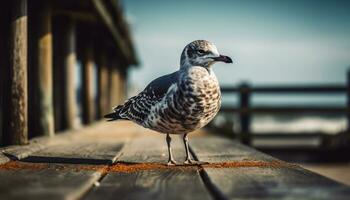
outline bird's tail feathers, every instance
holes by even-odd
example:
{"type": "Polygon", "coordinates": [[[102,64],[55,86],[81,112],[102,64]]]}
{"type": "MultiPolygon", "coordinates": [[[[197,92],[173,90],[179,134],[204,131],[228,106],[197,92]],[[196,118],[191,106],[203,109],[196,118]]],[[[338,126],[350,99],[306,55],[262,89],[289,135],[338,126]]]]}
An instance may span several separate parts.
{"type": "Polygon", "coordinates": [[[116,121],[114,120],[123,119],[115,112],[114,112],[104,115],[104,118],[109,119],[106,121],[116,121]]]}

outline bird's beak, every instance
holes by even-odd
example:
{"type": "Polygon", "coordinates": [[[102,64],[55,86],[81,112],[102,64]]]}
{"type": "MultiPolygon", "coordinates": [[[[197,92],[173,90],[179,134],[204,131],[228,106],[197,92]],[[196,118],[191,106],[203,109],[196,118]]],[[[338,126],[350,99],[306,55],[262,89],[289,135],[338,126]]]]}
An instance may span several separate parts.
{"type": "Polygon", "coordinates": [[[230,57],[223,55],[219,55],[219,57],[213,57],[214,61],[218,61],[226,63],[232,63],[232,59],[230,57]]]}

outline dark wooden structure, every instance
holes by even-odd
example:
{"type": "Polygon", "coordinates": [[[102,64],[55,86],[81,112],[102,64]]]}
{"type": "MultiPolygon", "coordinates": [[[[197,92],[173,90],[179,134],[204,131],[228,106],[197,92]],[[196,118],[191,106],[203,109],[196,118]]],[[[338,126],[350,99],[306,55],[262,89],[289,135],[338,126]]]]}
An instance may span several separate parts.
{"type": "MultiPolygon", "coordinates": [[[[240,117],[240,124],[241,130],[239,134],[245,144],[250,144],[251,136],[255,134],[250,129],[251,115],[255,113],[270,113],[274,114],[287,113],[312,113],[325,114],[330,113],[345,114],[348,118],[348,122],[350,122],[349,114],[350,112],[350,98],[349,93],[350,83],[346,86],[340,85],[304,85],[294,86],[290,85],[284,86],[256,86],[252,87],[245,83],[238,87],[233,87],[225,86],[221,88],[223,95],[234,93],[239,95],[239,107],[225,106],[220,109],[223,112],[239,113],[240,117]],[[347,95],[348,103],[346,107],[340,106],[316,106],[312,105],[298,106],[258,106],[252,107],[250,101],[253,94],[276,95],[293,94],[297,95],[302,94],[322,94],[326,95],[343,94],[347,95]]],[[[349,133],[350,129],[350,123],[348,123],[347,130],[349,133]]],[[[348,83],[350,80],[350,72],[348,75],[348,83]]],[[[281,135],[289,135],[287,134],[281,133],[281,135]]]]}
{"type": "Polygon", "coordinates": [[[83,0],[69,1],[19,0],[11,1],[7,0],[1,3],[0,12],[0,110],[0,146],[15,144],[27,144],[29,138],[37,136],[52,136],[61,131],[78,127],[81,120],[83,124],[89,124],[101,118],[112,106],[121,102],[125,96],[126,72],[128,67],[137,63],[129,32],[118,1],[114,0],[83,0]],[[79,80],[80,85],[76,85],[79,80]]]}
{"type": "MultiPolygon", "coordinates": [[[[190,140],[191,155],[197,160],[208,161],[209,164],[169,167],[164,164],[167,160],[166,147],[163,135],[156,135],[129,122],[121,121],[116,123],[94,122],[108,112],[112,106],[121,102],[125,97],[127,68],[137,62],[128,28],[117,0],[62,0],[58,1],[42,0],[7,0],[1,2],[0,13],[0,143],[0,199],[257,199],[347,199],[350,194],[350,188],[344,185],[306,170],[299,166],[284,162],[231,140],[205,134],[190,140]],[[75,131],[80,122],[86,126],[75,131]]],[[[249,105],[250,87],[244,84],[241,89],[241,117],[244,121],[243,130],[248,133],[251,109],[249,105]]],[[[180,138],[174,137],[172,145],[176,160],[183,162],[185,157],[184,148],[180,138]]]]}
{"type": "Polygon", "coordinates": [[[286,146],[282,148],[276,147],[259,147],[260,150],[276,155],[284,151],[288,155],[294,152],[300,154],[304,157],[309,154],[317,160],[321,157],[324,160],[349,160],[350,158],[347,154],[350,148],[350,119],[349,115],[350,111],[350,73],[347,74],[348,85],[301,85],[257,86],[252,86],[246,83],[242,84],[238,87],[224,86],[221,88],[224,96],[228,94],[237,94],[239,101],[238,106],[225,105],[221,108],[221,112],[226,113],[234,113],[239,115],[239,121],[240,131],[233,134],[245,144],[252,145],[252,140],[256,139],[263,140],[305,140],[319,140],[321,145],[316,147],[303,146],[293,147],[286,146]],[[255,133],[251,130],[251,120],[253,114],[314,114],[326,116],[330,114],[339,114],[347,117],[348,121],[346,130],[335,135],[330,135],[324,132],[304,133],[289,133],[281,130],[277,133],[273,132],[255,133]],[[347,105],[343,106],[329,105],[286,105],[252,106],[251,101],[253,95],[328,95],[340,95],[347,96],[347,105]]]}

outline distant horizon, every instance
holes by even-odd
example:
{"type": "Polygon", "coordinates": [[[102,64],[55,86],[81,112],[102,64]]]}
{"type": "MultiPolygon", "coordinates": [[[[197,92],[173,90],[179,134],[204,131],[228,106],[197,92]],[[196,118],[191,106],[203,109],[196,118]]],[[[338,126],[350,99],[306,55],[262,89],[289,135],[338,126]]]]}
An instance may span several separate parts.
{"type": "Polygon", "coordinates": [[[231,56],[235,62],[230,65],[220,64],[214,65],[214,70],[221,84],[226,85],[238,84],[245,81],[254,85],[267,84],[304,84],[331,83],[346,84],[346,73],[350,68],[350,1],[264,1],[264,5],[259,1],[230,1],[226,0],[218,1],[141,1],[129,0],[122,2],[129,22],[140,62],[140,66],[129,71],[130,84],[139,91],[155,78],[177,70],[179,66],[179,60],[182,50],[187,43],[197,39],[205,39],[213,42],[221,53],[231,56]]]}

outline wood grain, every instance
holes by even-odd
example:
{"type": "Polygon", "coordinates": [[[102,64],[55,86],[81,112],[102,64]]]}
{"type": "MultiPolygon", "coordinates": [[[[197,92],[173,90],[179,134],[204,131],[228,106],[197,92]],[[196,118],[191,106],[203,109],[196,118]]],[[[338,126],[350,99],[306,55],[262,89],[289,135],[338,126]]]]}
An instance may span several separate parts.
{"type": "Polygon", "coordinates": [[[27,85],[27,19],[28,21],[27,12],[27,0],[15,0],[12,4],[13,6],[11,23],[10,58],[10,100],[8,105],[9,107],[9,112],[7,112],[7,117],[9,122],[7,125],[6,132],[12,134],[7,134],[7,140],[9,144],[26,144],[28,141],[28,130],[27,126],[28,120],[28,109],[27,100],[28,96],[27,85]]]}
{"type": "Polygon", "coordinates": [[[193,169],[180,170],[172,169],[166,170],[158,170],[140,171],[132,173],[112,173],[107,175],[103,180],[100,186],[95,188],[87,195],[86,199],[100,199],[103,195],[103,199],[109,200],[110,199],[153,199],[169,199],[167,200],[176,199],[196,199],[200,200],[211,199],[209,192],[206,189],[199,175],[197,170],[193,169]]]}
{"type": "Polygon", "coordinates": [[[112,164],[116,159],[119,155],[120,151],[125,143],[121,142],[105,142],[83,141],[76,141],[78,142],[73,142],[57,144],[49,146],[46,148],[35,152],[29,155],[27,158],[23,159],[24,161],[33,162],[56,163],[61,163],[84,164],[112,164]]]}
{"type": "MultiPolygon", "coordinates": [[[[123,172],[109,173],[102,181],[100,186],[95,188],[87,195],[86,199],[100,199],[102,195],[104,199],[189,199],[212,199],[209,193],[206,189],[199,175],[197,167],[189,168],[173,167],[171,168],[141,170],[133,172],[123,172]]],[[[118,162],[139,163],[166,163],[168,157],[166,149],[165,136],[159,135],[159,137],[153,137],[155,136],[136,138],[123,149],[122,154],[118,159],[118,162]]],[[[179,137],[174,136],[172,145],[173,151],[176,159],[183,162],[185,157],[184,148],[179,137]]]]}
{"type": "MultiPolygon", "coordinates": [[[[165,134],[160,134],[156,136],[150,135],[149,137],[145,136],[136,138],[126,145],[121,154],[118,160],[119,162],[134,163],[167,163],[168,159],[168,155],[166,143],[165,138],[165,134]]],[[[171,145],[173,150],[173,154],[176,161],[180,163],[184,162],[185,158],[185,149],[180,137],[176,136],[172,136],[172,143],[171,145]]]]}
{"type": "MultiPolygon", "coordinates": [[[[311,172],[295,165],[287,165],[279,167],[243,167],[221,168],[204,168],[201,174],[207,186],[217,198],[232,199],[346,199],[350,194],[350,188],[346,186],[311,172]]],[[[267,155],[237,143],[225,139],[213,137],[193,138],[191,145],[192,151],[198,159],[213,162],[227,162],[234,161],[243,163],[250,160],[270,162],[278,160],[267,155]]]]}
{"type": "Polygon", "coordinates": [[[48,199],[52,200],[57,199],[77,199],[84,195],[100,177],[102,173],[94,171],[70,169],[65,166],[56,166],[52,165],[48,168],[42,169],[35,169],[0,170],[0,199],[48,199]]]}
{"type": "Polygon", "coordinates": [[[3,164],[10,161],[10,159],[6,156],[4,154],[0,153],[0,164],[3,164]]]}

